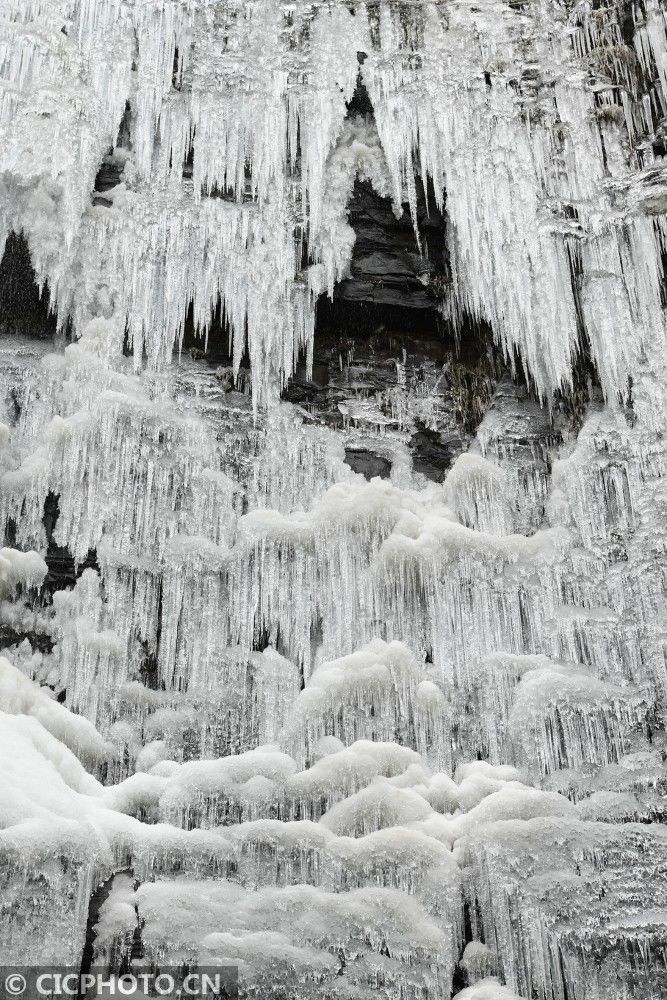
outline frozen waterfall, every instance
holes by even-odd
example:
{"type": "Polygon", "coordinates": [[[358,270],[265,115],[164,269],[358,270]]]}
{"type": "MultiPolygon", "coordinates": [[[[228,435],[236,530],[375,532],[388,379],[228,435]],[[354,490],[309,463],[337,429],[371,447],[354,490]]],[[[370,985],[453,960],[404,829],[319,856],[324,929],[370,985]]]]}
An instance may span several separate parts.
{"type": "Polygon", "coordinates": [[[120,975],[234,967],[242,1000],[666,1000],[667,985],[667,9],[664,0],[0,0],[0,574],[0,997],[14,995],[6,971],[28,966],[120,975]]]}

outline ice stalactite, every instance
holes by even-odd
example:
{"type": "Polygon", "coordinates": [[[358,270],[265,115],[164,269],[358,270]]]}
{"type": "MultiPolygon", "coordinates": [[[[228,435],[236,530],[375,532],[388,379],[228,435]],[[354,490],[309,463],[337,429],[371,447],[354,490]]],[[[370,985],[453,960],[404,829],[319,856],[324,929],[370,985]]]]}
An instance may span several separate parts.
{"type": "MultiPolygon", "coordinates": [[[[0,315],[0,517],[6,540],[0,552],[0,847],[3,886],[2,961],[79,962],[85,945],[110,971],[171,961],[240,965],[241,996],[263,998],[273,988],[295,997],[497,1000],[658,1000],[666,991],[664,857],[666,656],[665,336],[667,33],[660,4],[467,3],[281,0],[0,0],[0,244],[22,249],[23,280],[54,317],[0,315]],[[432,316],[428,336],[415,320],[401,346],[389,319],[367,321],[366,363],[352,363],[360,332],[349,318],[317,375],[316,303],[349,278],[356,235],[347,209],[357,183],[408,222],[411,276],[432,316]],[[445,219],[437,262],[423,220],[432,205],[445,219]],[[279,397],[299,363],[305,390],[292,404],[279,397]],[[47,574],[55,549],[69,560],[66,575],[47,574]],[[440,363],[427,337],[452,344],[450,361],[440,363]],[[96,925],[89,899],[104,884],[96,925]],[[350,378],[328,381],[332,362],[350,378]]],[[[382,284],[384,224],[366,197],[366,274],[382,284]]]]}
{"type": "Polygon", "coordinates": [[[655,102],[661,101],[664,23],[652,7],[635,35],[637,52],[598,17],[573,13],[573,27],[546,3],[529,10],[495,3],[477,10],[461,4],[446,15],[438,4],[425,2],[409,12],[399,4],[284,8],[279,3],[207,6],[169,2],[153,12],[138,4],[39,5],[27,11],[7,4],[5,128],[14,130],[4,152],[14,208],[7,222],[26,231],[41,281],[47,278],[61,321],[70,313],[79,332],[91,315],[115,313],[128,328],[138,364],[164,365],[180,337],[187,304],[194,303],[195,324],[204,334],[219,297],[223,301],[237,366],[247,338],[256,397],[266,397],[272,375],[289,376],[299,350],[313,344],[313,292],[330,287],[350,257],[338,181],[342,148],[353,152],[343,131],[346,108],[356,85],[359,50],[367,56],[360,71],[372,102],[386,169],[363,159],[357,167],[391,192],[395,204],[415,206],[413,159],[441,205],[445,189],[451,236],[453,294],[446,308],[488,320],[510,358],[518,351],[542,397],[570,380],[582,320],[608,396],[624,395],[646,338],[660,335],[659,250],[653,221],[635,213],[643,185],[637,126],[630,127],[631,150],[621,141],[625,118],[639,112],[644,81],[656,67],[655,102]],[[92,210],[84,203],[105,148],[114,145],[128,101],[132,110],[131,144],[118,185],[106,194],[109,206],[92,210]],[[612,91],[587,86],[587,71],[627,88],[621,105],[612,91]],[[46,154],[40,160],[30,145],[36,130],[46,154]],[[66,83],[55,92],[46,85],[58,73],[66,83]],[[193,152],[191,178],[182,176],[189,150],[193,152]],[[76,146],[63,142],[66,122],[76,146]],[[15,177],[32,179],[14,192],[15,177]],[[65,147],[68,155],[53,159],[53,151],[65,147]],[[35,44],[40,30],[49,43],[35,44]],[[546,88],[539,73],[554,81],[546,88]]]}
{"type": "Polygon", "coordinates": [[[471,887],[480,917],[505,968],[506,982],[521,994],[563,998],[614,995],[620,978],[630,995],[642,981],[644,990],[657,996],[661,990],[663,936],[652,927],[655,914],[648,905],[643,912],[637,910],[636,881],[627,877],[627,862],[631,857],[635,872],[642,878],[654,855],[663,855],[662,829],[628,825],[624,827],[560,819],[558,847],[554,844],[554,820],[530,820],[524,828],[525,840],[518,841],[516,824],[495,824],[473,849],[479,859],[473,867],[481,881],[471,887]],[[583,939],[574,925],[585,911],[589,926],[583,939]],[[502,858],[505,839],[511,838],[511,851],[502,858]],[[554,897],[567,902],[560,910],[553,908],[554,897]],[[503,886],[503,899],[493,888],[503,886]],[[619,971],[627,964],[633,971],[619,971]],[[622,948],[613,946],[621,938],[622,948]]]}

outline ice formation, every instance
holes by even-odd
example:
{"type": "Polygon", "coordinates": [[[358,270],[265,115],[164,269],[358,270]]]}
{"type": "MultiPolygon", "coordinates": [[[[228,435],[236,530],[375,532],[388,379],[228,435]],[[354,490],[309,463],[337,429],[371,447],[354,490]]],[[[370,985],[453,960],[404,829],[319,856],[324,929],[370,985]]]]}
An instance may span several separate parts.
{"type": "Polygon", "coordinates": [[[241,997],[434,1000],[656,1000],[667,995],[666,575],[667,15],[659,0],[534,0],[0,0],[0,249],[21,234],[58,327],[50,341],[12,335],[0,314],[0,744],[0,963],[96,963],[107,968],[238,965],[241,997]],[[358,184],[412,219],[420,280],[431,282],[430,248],[417,216],[421,197],[444,214],[447,251],[435,300],[440,326],[462,350],[472,328],[488,332],[485,367],[460,388],[453,365],[424,365],[413,379],[405,351],[391,360],[391,385],[373,393],[354,359],[354,328],[338,363],[350,389],[330,421],[283,396],[300,363],[312,377],[318,302],[351,275],[356,236],[347,207],[358,184]],[[413,443],[447,430],[454,442],[442,482],[419,472],[413,443]],[[347,452],[368,448],[389,471],[384,479],[352,471],[347,452]],[[202,362],[215,335],[224,364],[202,362]],[[68,563],[65,582],[51,571],[56,558],[68,563]],[[370,111],[353,110],[362,90],[370,111]]]}

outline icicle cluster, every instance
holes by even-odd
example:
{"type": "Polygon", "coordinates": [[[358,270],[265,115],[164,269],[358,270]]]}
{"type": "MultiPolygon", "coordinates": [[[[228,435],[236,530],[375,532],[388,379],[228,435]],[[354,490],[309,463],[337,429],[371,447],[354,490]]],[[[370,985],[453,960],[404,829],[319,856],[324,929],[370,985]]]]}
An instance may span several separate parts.
{"type": "Polygon", "coordinates": [[[0,517],[9,541],[0,553],[0,848],[3,908],[0,959],[77,963],[84,945],[91,893],[109,888],[95,931],[96,958],[117,970],[141,935],[145,962],[238,963],[245,997],[289,988],[295,997],[443,998],[465,980],[465,1000],[659,999],[666,991],[664,854],[667,536],[665,302],[667,37],[662,7],[555,3],[256,0],[0,0],[0,236],[22,231],[59,322],[56,351],[5,341],[0,351],[0,517]],[[467,430],[443,483],[428,482],[412,462],[412,433],[453,419],[439,371],[414,390],[398,357],[395,385],[376,398],[354,391],[339,407],[340,427],[328,427],[278,397],[301,354],[311,362],[316,299],[348,274],[354,239],[345,209],[356,178],[413,215],[418,243],[416,176],[447,216],[448,283],[439,308],[455,335],[486,322],[508,365],[474,437],[467,430]],[[218,369],[174,353],[190,326],[205,338],[218,308],[229,339],[228,363],[218,369]],[[389,478],[367,480],[344,463],[345,448],[370,441],[393,462],[389,478]],[[71,587],[54,588],[44,561],[57,553],[71,557],[71,587]],[[374,116],[346,113],[356,86],[366,87],[374,116]],[[116,186],[95,190],[101,166],[115,175],[116,186]],[[249,364],[252,399],[240,390],[249,364]],[[55,527],[44,515],[57,497],[55,527]]]}
{"type": "Polygon", "coordinates": [[[168,0],[155,8],[136,2],[5,3],[1,114],[4,236],[12,228],[26,232],[41,282],[47,280],[62,325],[70,314],[79,333],[92,316],[114,317],[122,339],[124,326],[138,365],[164,366],[182,336],[188,306],[203,336],[220,299],[237,368],[247,345],[256,400],[268,400],[273,385],[291,373],[299,351],[312,347],[314,298],[346,273],[353,240],[345,221],[346,195],[356,174],[371,181],[379,193],[416,209],[414,165],[446,209],[450,229],[452,288],[445,308],[458,323],[464,313],[489,322],[509,358],[518,354],[543,398],[569,381],[582,335],[587,339],[607,397],[625,396],[647,342],[665,338],[660,299],[664,193],[651,144],[660,129],[667,59],[664,14],[656,3],[636,12],[632,45],[623,40],[620,6],[594,11],[578,3],[567,20],[558,5],[457,4],[450,10],[430,0],[418,4],[235,2],[213,4],[168,0]],[[359,75],[371,98],[377,124],[344,118],[359,75]],[[104,156],[119,170],[117,186],[91,201],[96,172],[104,156]]]}

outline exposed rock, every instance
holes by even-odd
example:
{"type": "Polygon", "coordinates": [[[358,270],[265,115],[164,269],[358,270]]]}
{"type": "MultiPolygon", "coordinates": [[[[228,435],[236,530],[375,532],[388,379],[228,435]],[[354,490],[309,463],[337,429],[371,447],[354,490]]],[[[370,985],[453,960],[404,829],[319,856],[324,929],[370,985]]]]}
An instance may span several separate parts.
{"type": "Polygon", "coordinates": [[[74,586],[76,581],[85,569],[91,568],[99,571],[96,552],[91,549],[82,563],[77,564],[67,547],[57,545],[53,537],[54,532],[59,515],[59,497],[50,491],[44,503],[43,523],[47,539],[47,550],[44,557],[48,568],[48,572],[42,588],[46,594],[50,595],[59,590],[68,589],[74,586]]]}
{"type": "Polygon", "coordinates": [[[29,247],[22,233],[10,232],[5,243],[4,253],[0,262],[0,333],[35,338],[52,338],[55,334],[57,325],[55,316],[49,313],[49,299],[48,288],[39,289],[31,259],[29,247]]]}
{"type": "Polygon", "coordinates": [[[443,482],[447,471],[456,457],[462,451],[462,444],[461,439],[447,438],[444,434],[427,428],[421,425],[410,439],[410,447],[412,454],[413,470],[436,482],[443,482]]]}
{"type": "Polygon", "coordinates": [[[345,461],[355,472],[363,474],[368,481],[374,477],[389,478],[391,471],[391,461],[370,451],[362,449],[346,448],[345,453],[345,461]]]}
{"type": "Polygon", "coordinates": [[[417,181],[417,217],[412,221],[406,205],[399,220],[394,214],[390,200],[379,196],[369,182],[357,180],[348,208],[348,217],[356,235],[350,268],[350,277],[336,288],[335,297],[351,301],[373,303],[402,309],[435,310],[446,272],[445,231],[443,217],[435,206],[432,194],[429,204],[422,185],[417,181]],[[416,239],[415,226],[419,232],[422,244],[421,251],[416,239]]]}

